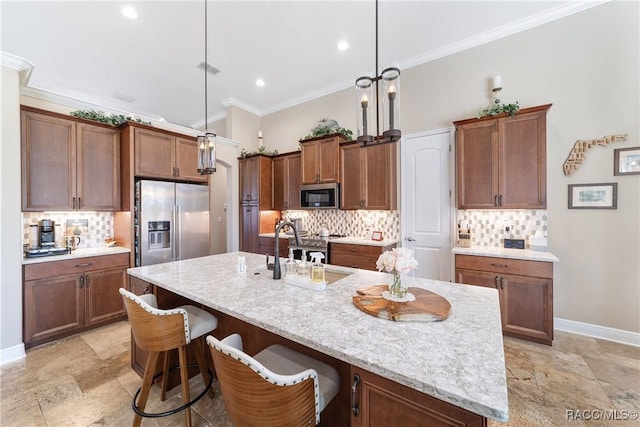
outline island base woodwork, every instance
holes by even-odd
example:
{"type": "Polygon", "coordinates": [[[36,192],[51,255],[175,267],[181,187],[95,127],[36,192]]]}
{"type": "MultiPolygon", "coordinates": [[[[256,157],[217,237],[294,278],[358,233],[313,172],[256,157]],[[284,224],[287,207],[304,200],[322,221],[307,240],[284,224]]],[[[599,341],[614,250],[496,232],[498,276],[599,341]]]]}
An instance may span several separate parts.
{"type": "MultiPolygon", "coordinates": [[[[255,354],[272,344],[281,344],[328,364],[337,370],[341,380],[340,389],[337,395],[321,413],[320,426],[356,426],[360,427],[401,425],[406,427],[431,426],[487,426],[486,418],[476,414],[364,370],[231,316],[189,300],[139,279],[131,277],[131,291],[145,292],[153,291],[157,297],[159,308],[169,308],[184,304],[193,304],[210,312],[218,318],[218,328],[211,334],[220,339],[237,332],[243,337],[244,351],[250,354],[255,354]],[[360,385],[356,389],[356,394],[352,393],[352,380],[355,374],[360,377],[360,385]],[[355,401],[359,406],[359,415],[355,416],[352,409],[355,401]]],[[[146,357],[136,346],[132,336],[132,366],[139,375],[143,376],[146,357]]],[[[208,363],[212,364],[209,352],[205,351],[208,363]]]]}

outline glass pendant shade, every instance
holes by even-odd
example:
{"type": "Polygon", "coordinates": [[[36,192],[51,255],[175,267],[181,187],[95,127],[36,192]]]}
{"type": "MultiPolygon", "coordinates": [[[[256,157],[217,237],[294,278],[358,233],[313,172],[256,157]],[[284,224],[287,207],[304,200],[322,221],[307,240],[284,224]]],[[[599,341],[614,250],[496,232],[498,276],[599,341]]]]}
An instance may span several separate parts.
{"type": "Polygon", "coordinates": [[[383,137],[397,140],[402,135],[399,129],[400,91],[400,69],[393,67],[385,69],[381,74],[382,86],[382,115],[383,137]]]}
{"type": "Polygon", "coordinates": [[[376,100],[374,90],[374,82],[372,78],[368,77],[361,77],[356,80],[357,112],[357,141],[363,143],[373,142],[373,136],[377,131],[374,112],[376,108],[376,100]]]}
{"type": "Polygon", "coordinates": [[[216,133],[206,132],[205,135],[197,136],[198,154],[198,172],[201,174],[211,174],[216,172],[216,140],[215,142],[216,133]]]}

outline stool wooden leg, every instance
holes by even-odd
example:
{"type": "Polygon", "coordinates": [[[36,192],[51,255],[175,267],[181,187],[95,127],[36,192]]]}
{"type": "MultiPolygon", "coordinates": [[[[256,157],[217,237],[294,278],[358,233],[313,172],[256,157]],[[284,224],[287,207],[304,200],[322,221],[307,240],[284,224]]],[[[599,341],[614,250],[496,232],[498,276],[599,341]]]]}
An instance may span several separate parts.
{"type": "MultiPolygon", "coordinates": [[[[149,352],[149,354],[145,368],[141,392],[137,405],[140,411],[144,411],[149,394],[155,372],[156,365],[158,360],[159,354],[158,352],[149,352]]],[[[134,419],[132,426],[135,427],[139,427],[141,423],[142,419],[142,415],[135,414],[134,419]]]]}
{"type": "Polygon", "coordinates": [[[165,401],[167,392],[168,383],[169,369],[170,351],[163,352],[164,358],[163,369],[163,373],[161,387],[161,401],[165,401]]]}
{"type": "MultiPolygon", "coordinates": [[[[183,399],[184,404],[188,404],[190,400],[189,391],[189,377],[187,367],[187,361],[186,346],[183,345],[178,348],[179,359],[183,399]]],[[[185,410],[185,418],[187,427],[191,427],[191,408],[187,407],[185,410]]]]}
{"type": "MultiPolygon", "coordinates": [[[[210,377],[208,368],[206,362],[204,351],[203,342],[204,336],[203,336],[191,341],[194,346],[194,352],[196,359],[198,365],[204,382],[205,387],[207,387],[210,381],[210,377]]],[[[215,397],[212,386],[208,391],[209,397],[214,398],[215,397]]]]}

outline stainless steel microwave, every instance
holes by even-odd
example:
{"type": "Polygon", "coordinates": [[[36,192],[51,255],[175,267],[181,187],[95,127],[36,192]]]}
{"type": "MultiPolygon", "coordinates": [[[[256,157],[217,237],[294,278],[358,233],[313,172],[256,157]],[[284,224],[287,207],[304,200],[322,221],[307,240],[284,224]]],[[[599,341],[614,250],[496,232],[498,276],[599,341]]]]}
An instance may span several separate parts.
{"type": "Polygon", "coordinates": [[[300,190],[300,201],[302,209],[339,209],[339,183],[328,183],[326,184],[321,184],[301,185],[300,190]]]}

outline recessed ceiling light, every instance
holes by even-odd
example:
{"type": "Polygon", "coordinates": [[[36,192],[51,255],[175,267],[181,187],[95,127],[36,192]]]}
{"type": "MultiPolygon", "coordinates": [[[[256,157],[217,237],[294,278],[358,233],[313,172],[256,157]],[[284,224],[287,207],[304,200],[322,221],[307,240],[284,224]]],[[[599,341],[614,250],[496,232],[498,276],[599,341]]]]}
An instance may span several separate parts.
{"type": "Polygon", "coordinates": [[[346,51],[349,47],[349,46],[348,42],[343,40],[338,43],[337,47],[339,51],[346,51]]]}
{"type": "Polygon", "coordinates": [[[138,14],[136,10],[132,7],[130,6],[126,6],[121,9],[121,13],[126,17],[130,19],[136,19],[138,18],[138,14]]]}
{"type": "Polygon", "coordinates": [[[255,83],[257,87],[263,87],[265,84],[264,80],[262,79],[257,79],[255,83]]]}

